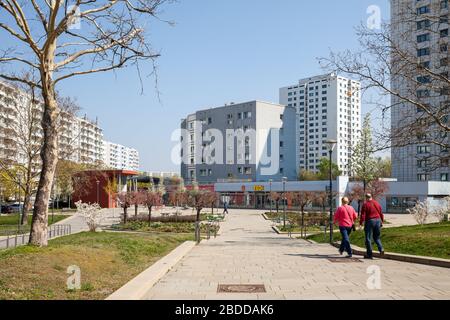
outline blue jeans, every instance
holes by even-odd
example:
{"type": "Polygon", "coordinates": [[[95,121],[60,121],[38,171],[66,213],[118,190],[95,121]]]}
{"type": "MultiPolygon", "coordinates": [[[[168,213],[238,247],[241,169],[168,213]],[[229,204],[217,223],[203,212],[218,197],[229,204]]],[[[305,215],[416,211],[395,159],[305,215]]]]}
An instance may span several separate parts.
{"type": "Polygon", "coordinates": [[[349,256],[352,256],[352,251],[349,237],[352,231],[352,228],[350,227],[339,227],[340,232],[342,236],[342,239],[339,251],[342,252],[346,251],[347,252],[349,256]]]}
{"type": "Polygon", "coordinates": [[[365,242],[367,251],[367,255],[371,258],[373,254],[372,249],[372,238],[374,239],[373,240],[376,244],[380,253],[381,252],[383,251],[383,248],[380,237],[381,237],[381,219],[372,219],[365,222],[365,242]]]}

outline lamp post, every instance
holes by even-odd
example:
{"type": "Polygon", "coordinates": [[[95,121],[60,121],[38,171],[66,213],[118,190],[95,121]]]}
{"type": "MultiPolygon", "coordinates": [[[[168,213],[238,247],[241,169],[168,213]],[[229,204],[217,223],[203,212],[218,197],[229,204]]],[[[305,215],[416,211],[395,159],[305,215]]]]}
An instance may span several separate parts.
{"type": "Polygon", "coordinates": [[[273,180],[271,179],[269,179],[269,191],[270,207],[270,212],[272,215],[272,200],[271,196],[272,190],[272,184],[273,180]]]}
{"type": "Polygon", "coordinates": [[[324,142],[328,145],[329,153],[329,197],[330,215],[329,219],[330,237],[330,243],[334,242],[333,241],[333,213],[332,192],[332,154],[337,142],[336,140],[327,140],[324,142]]]}
{"type": "Polygon", "coordinates": [[[283,225],[285,229],[286,227],[286,194],[285,196],[286,189],[286,185],[287,177],[283,177],[282,179],[283,187],[283,225]]]}
{"type": "Polygon", "coordinates": [[[96,182],[97,188],[97,204],[99,204],[99,186],[100,182],[97,178],[96,182]]]}

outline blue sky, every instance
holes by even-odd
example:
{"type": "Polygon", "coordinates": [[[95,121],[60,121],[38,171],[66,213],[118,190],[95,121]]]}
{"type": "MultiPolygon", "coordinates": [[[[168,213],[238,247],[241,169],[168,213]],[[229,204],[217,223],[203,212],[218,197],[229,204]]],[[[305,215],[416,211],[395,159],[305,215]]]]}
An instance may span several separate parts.
{"type": "Polygon", "coordinates": [[[176,22],[174,27],[163,22],[153,21],[151,27],[153,45],[162,55],[158,62],[158,88],[161,94],[161,101],[156,97],[154,78],[144,77],[145,94],[141,95],[139,80],[134,69],[121,70],[115,73],[98,74],[75,79],[62,83],[59,88],[63,95],[76,97],[83,110],[90,118],[98,117],[106,139],[139,149],[142,169],[154,171],[178,171],[179,167],[171,162],[170,155],[174,143],[170,140],[172,131],[179,128],[181,118],[198,109],[219,106],[232,101],[236,103],[255,99],[267,101],[278,102],[278,88],[295,82],[301,78],[323,73],[315,58],[326,56],[331,48],[337,50],[356,48],[357,44],[353,28],[368,18],[366,11],[369,5],[380,5],[383,19],[389,18],[388,0],[373,1],[357,0],[317,0],[313,1],[291,0],[180,0],[176,3],[165,6],[160,18],[176,22]]]}

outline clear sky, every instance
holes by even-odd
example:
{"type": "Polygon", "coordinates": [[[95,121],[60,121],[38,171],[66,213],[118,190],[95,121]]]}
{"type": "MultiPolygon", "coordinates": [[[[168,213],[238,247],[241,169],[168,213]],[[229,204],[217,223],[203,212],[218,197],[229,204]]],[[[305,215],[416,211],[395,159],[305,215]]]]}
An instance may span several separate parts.
{"type": "Polygon", "coordinates": [[[174,143],[170,140],[172,132],[179,127],[181,118],[199,109],[220,106],[226,103],[259,100],[278,102],[278,88],[295,83],[298,79],[323,73],[315,58],[327,56],[330,49],[339,50],[356,48],[357,42],[353,28],[368,19],[367,8],[371,5],[379,5],[384,20],[389,17],[389,0],[317,0],[313,1],[295,0],[180,0],[175,3],[165,6],[160,18],[176,22],[175,27],[155,20],[152,24],[153,47],[163,55],[158,61],[158,88],[161,94],[159,101],[155,92],[155,78],[145,77],[143,96],[135,69],[121,70],[115,73],[100,74],[78,78],[62,83],[59,88],[63,95],[76,97],[82,109],[81,114],[85,113],[92,119],[98,117],[106,139],[138,149],[140,153],[141,169],[152,171],[179,171],[179,167],[171,162],[170,155],[174,143]]]}

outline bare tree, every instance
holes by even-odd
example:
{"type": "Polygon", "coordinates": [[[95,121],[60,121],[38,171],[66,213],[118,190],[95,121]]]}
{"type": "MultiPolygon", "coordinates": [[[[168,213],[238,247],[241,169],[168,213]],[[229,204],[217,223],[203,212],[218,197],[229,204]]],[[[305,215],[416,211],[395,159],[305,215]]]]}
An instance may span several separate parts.
{"type": "Polygon", "coordinates": [[[148,223],[151,227],[152,209],[154,207],[159,207],[163,205],[163,201],[161,192],[156,191],[150,191],[146,192],[141,192],[142,198],[142,203],[147,206],[149,214],[148,215],[148,223]]]}
{"type": "Polygon", "coordinates": [[[78,76],[109,71],[129,66],[135,66],[139,72],[139,62],[146,60],[154,61],[158,56],[151,48],[145,29],[150,18],[157,17],[158,9],[168,0],[66,0],[38,1],[0,0],[0,14],[2,18],[0,24],[1,38],[8,37],[14,41],[15,45],[0,52],[0,63],[10,63],[17,69],[25,67],[33,69],[39,76],[38,81],[32,81],[6,69],[0,71],[0,78],[30,85],[36,89],[40,89],[44,104],[42,124],[44,139],[41,155],[42,167],[33,214],[32,225],[29,242],[34,245],[47,246],[48,204],[54,174],[58,158],[58,136],[57,131],[58,115],[56,87],[61,81],[78,76]]]}
{"type": "Polygon", "coordinates": [[[392,8],[393,12],[391,21],[382,25],[381,29],[374,29],[364,25],[357,28],[356,32],[361,48],[355,51],[333,52],[326,58],[320,58],[319,61],[326,70],[342,73],[362,82],[364,89],[378,94],[380,99],[369,101],[382,111],[383,116],[381,128],[376,132],[377,150],[393,148],[393,154],[399,156],[398,148],[406,148],[409,157],[413,156],[423,163],[423,170],[432,172],[439,168],[449,168],[450,124],[449,120],[450,108],[449,94],[450,84],[448,73],[448,9],[439,6],[446,1],[432,1],[423,12],[417,9],[415,1],[396,1],[392,8]],[[388,112],[393,116],[390,122],[388,112]],[[394,122],[394,118],[399,120],[394,122]]]}

